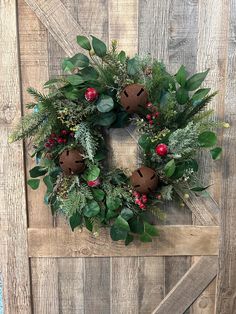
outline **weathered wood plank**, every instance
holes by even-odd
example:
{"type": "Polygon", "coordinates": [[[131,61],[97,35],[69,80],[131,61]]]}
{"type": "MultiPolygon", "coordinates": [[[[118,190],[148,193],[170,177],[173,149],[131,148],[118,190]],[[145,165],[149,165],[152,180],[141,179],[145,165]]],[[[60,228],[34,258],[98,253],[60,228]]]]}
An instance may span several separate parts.
{"type": "Polygon", "coordinates": [[[217,298],[216,313],[219,314],[234,313],[236,308],[236,301],[235,297],[236,285],[236,244],[235,240],[236,234],[236,230],[235,226],[236,222],[235,203],[236,205],[235,188],[235,168],[236,162],[234,153],[236,146],[236,118],[235,113],[236,108],[235,104],[236,88],[236,15],[236,1],[232,0],[227,2],[228,4],[228,15],[224,18],[225,22],[229,28],[228,39],[225,44],[228,48],[227,67],[226,75],[227,83],[225,94],[225,120],[229,122],[231,126],[231,128],[225,132],[223,140],[224,148],[224,152],[223,167],[222,171],[224,180],[221,184],[223,198],[222,201],[221,226],[222,230],[220,242],[219,269],[219,274],[217,284],[217,298]]]}
{"type": "Polygon", "coordinates": [[[31,272],[32,290],[33,294],[32,298],[33,304],[33,313],[37,314],[48,313],[59,313],[59,297],[58,293],[59,287],[58,289],[59,282],[58,267],[57,260],[53,258],[48,259],[48,258],[35,258],[31,260],[31,272]]]}
{"type": "MultiPolygon", "coordinates": [[[[18,7],[19,34],[20,52],[21,77],[22,89],[22,102],[25,104],[32,101],[32,97],[27,93],[27,89],[30,85],[43,92],[45,92],[42,87],[44,82],[48,80],[48,58],[47,51],[48,47],[47,42],[47,32],[45,28],[38,20],[32,11],[23,0],[18,0],[18,7]]],[[[34,226],[41,227],[49,227],[53,225],[53,221],[50,209],[45,205],[43,201],[46,188],[44,184],[41,183],[40,187],[36,192],[27,185],[27,198],[28,220],[29,226],[34,227],[34,226]]],[[[31,143],[26,142],[26,149],[25,159],[26,167],[26,175],[29,179],[29,175],[28,171],[35,166],[35,160],[30,157],[32,149],[31,143]]],[[[23,114],[28,111],[23,107],[23,114]]]]}
{"type": "Polygon", "coordinates": [[[0,18],[0,35],[1,39],[0,48],[0,65],[1,69],[0,82],[0,92],[1,96],[0,107],[0,130],[1,134],[0,151],[0,175],[1,179],[0,192],[0,202],[1,206],[0,215],[0,228],[4,233],[1,239],[0,252],[0,272],[2,272],[4,313],[9,314],[23,313],[21,314],[31,313],[30,296],[30,288],[29,265],[27,254],[27,219],[26,215],[25,186],[24,170],[23,147],[22,142],[11,144],[8,143],[8,137],[13,130],[14,124],[21,116],[21,90],[20,86],[18,36],[17,28],[16,1],[1,1],[0,18]]]}
{"type": "Polygon", "coordinates": [[[169,293],[165,298],[159,305],[151,314],[183,314],[215,277],[217,270],[218,258],[213,256],[208,258],[207,256],[199,259],[186,273],[177,284],[169,293]]]}
{"type": "Polygon", "coordinates": [[[200,255],[217,255],[218,249],[218,238],[219,228],[214,226],[208,227],[202,226],[180,225],[178,226],[159,226],[160,236],[156,238],[153,242],[143,245],[138,242],[125,247],[123,242],[114,242],[109,239],[109,231],[106,229],[102,229],[99,237],[95,238],[92,234],[85,230],[72,232],[67,228],[40,228],[42,229],[32,228],[28,228],[29,257],[73,257],[86,256],[90,257],[95,256],[161,256],[200,255]]]}
{"type": "Polygon", "coordinates": [[[26,2],[35,13],[39,19],[43,24],[50,32],[59,45],[60,45],[69,57],[79,50],[79,47],[76,42],[76,36],[79,34],[85,34],[86,32],[84,28],[79,24],[75,20],[68,10],[60,0],[25,0],[26,2]]]}

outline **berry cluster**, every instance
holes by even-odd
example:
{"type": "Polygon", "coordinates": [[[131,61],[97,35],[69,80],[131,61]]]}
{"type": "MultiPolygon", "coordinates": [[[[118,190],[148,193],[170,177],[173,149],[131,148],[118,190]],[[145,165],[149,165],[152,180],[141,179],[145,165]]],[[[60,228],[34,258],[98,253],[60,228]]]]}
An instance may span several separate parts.
{"type": "Polygon", "coordinates": [[[74,137],[74,132],[71,132],[66,130],[62,130],[61,129],[60,134],[52,133],[49,137],[44,145],[45,147],[49,149],[54,147],[55,145],[60,144],[66,144],[68,141],[69,137],[74,137]]]}
{"type": "Polygon", "coordinates": [[[148,200],[148,199],[146,194],[141,194],[135,191],[134,193],[133,191],[133,195],[135,198],[135,204],[137,204],[140,208],[141,209],[145,209],[146,207],[145,203],[146,204],[148,200]]]}
{"type": "MultiPolygon", "coordinates": [[[[149,124],[149,125],[153,125],[156,120],[157,122],[158,116],[159,118],[160,113],[156,111],[156,109],[151,102],[148,102],[146,106],[146,107],[152,111],[152,113],[146,115],[146,119],[148,120],[149,124]]],[[[158,126],[158,121],[157,124],[158,126]]]]}

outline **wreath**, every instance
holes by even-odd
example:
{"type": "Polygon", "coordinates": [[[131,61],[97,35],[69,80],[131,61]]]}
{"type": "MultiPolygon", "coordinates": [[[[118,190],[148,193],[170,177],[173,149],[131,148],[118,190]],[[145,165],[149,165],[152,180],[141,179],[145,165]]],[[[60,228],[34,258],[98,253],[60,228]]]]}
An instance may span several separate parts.
{"type": "Polygon", "coordinates": [[[124,239],[126,246],[137,237],[144,242],[152,241],[152,237],[159,235],[155,225],[158,219],[163,219],[163,203],[172,200],[181,192],[188,199],[191,193],[204,193],[207,187],[200,184],[197,175],[199,165],[196,157],[201,149],[208,149],[214,161],[219,159],[222,149],[217,146],[217,137],[213,130],[219,127],[229,127],[228,123],[217,121],[210,118],[214,110],[203,110],[217,93],[210,93],[210,88],[200,88],[209,70],[189,76],[182,65],[174,76],[168,73],[163,63],[149,56],[129,58],[124,51],[117,52],[117,41],[112,41],[110,49],[100,39],[93,37],[77,36],[77,42],[89,55],[78,53],[71,58],[64,59],[62,63],[64,75],[49,80],[43,85],[50,90],[47,96],[31,87],[27,90],[34,98],[34,102],[28,103],[26,107],[33,110],[24,116],[10,137],[9,142],[28,138],[32,141],[33,155],[36,159],[36,166],[29,171],[30,178],[27,182],[30,187],[35,190],[39,187],[41,176],[47,188],[44,200],[50,207],[53,214],[62,214],[67,218],[72,229],[84,226],[96,236],[102,226],[110,226],[110,237],[115,241],[124,239]],[[135,125],[139,135],[138,142],[142,165],[129,178],[126,169],[108,169],[106,160],[107,150],[105,138],[107,128],[123,128],[131,123],[135,125]]]}

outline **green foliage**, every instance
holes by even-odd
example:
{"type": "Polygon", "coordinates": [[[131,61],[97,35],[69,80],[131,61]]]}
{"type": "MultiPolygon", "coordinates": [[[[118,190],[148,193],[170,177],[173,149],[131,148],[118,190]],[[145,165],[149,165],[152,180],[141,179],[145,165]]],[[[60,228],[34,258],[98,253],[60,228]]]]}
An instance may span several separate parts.
{"type": "Polygon", "coordinates": [[[222,152],[222,148],[220,147],[216,147],[212,149],[211,148],[210,152],[213,160],[217,160],[220,159],[222,152]]]}
{"type": "Polygon", "coordinates": [[[27,182],[28,185],[34,190],[38,189],[40,183],[40,179],[29,179],[27,182]]]}
{"type": "Polygon", "coordinates": [[[178,129],[172,133],[169,137],[169,142],[168,146],[171,152],[178,156],[187,156],[195,152],[196,150],[199,146],[198,140],[199,130],[199,125],[192,122],[190,122],[186,127],[182,129],[178,129]]]}
{"type": "Polygon", "coordinates": [[[83,148],[86,154],[91,161],[93,161],[99,144],[99,140],[98,136],[96,136],[88,124],[84,122],[81,122],[76,129],[75,136],[76,139],[83,148]]]}
{"type": "Polygon", "coordinates": [[[93,36],[92,37],[92,45],[95,53],[98,57],[102,58],[106,55],[107,51],[107,48],[104,42],[103,42],[99,39],[93,36]]]}
{"type": "Polygon", "coordinates": [[[111,111],[114,107],[114,102],[112,98],[113,97],[111,97],[107,95],[101,95],[98,101],[97,102],[97,107],[98,111],[102,112],[103,113],[111,111]]]}
{"type": "Polygon", "coordinates": [[[217,137],[215,133],[210,131],[206,131],[198,135],[198,141],[201,147],[211,147],[215,145],[217,141],[217,137]]]}
{"type": "MultiPolygon", "coordinates": [[[[96,236],[101,226],[111,226],[110,235],[114,241],[123,240],[127,246],[136,237],[145,242],[150,242],[159,232],[152,224],[154,218],[163,219],[164,215],[160,207],[164,201],[169,201],[175,197],[174,190],[191,190],[196,193],[203,193],[207,187],[198,182],[197,174],[198,166],[196,155],[201,148],[208,149],[214,161],[219,159],[222,151],[221,147],[216,147],[217,138],[213,130],[224,124],[208,119],[213,110],[203,111],[216,93],[209,94],[211,88],[200,88],[209,70],[189,76],[184,66],[180,67],[176,75],[169,74],[163,63],[149,56],[143,57],[137,56],[129,58],[124,51],[117,51],[117,41],[112,41],[110,51],[103,41],[93,36],[90,39],[84,36],[77,36],[77,44],[88,52],[88,56],[79,52],[71,57],[63,60],[62,67],[66,74],[49,80],[43,87],[50,89],[47,96],[31,87],[27,90],[35,99],[26,107],[35,111],[26,115],[11,136],[10,141],[27,138],[32,139],[34,151],[31,155],[41,162],[30,170],[31,179],[27,183],[33,190],[39,187],[41,176],[46,186],[44,202],[51,207],[52,213],[61,213],[66,216],[72,229],[84,226],[96,236]],[[137,203],[137,196],[133,195],[133,189],[130,185],[129,179],[122,169],[107,171],[105,161],[107,150],[105,144],[106,128],[123,128],[129,121],[130,117],[135,122],[140,136],[138,143],[142,150],[143,164],[154,169],[159,179],[159,184],[156,190],[148,194],[147,201],[143,195],[138,196],[142,206],[137,203]],[[148,91],[148,100],[152,105],[140,107],[140,111],[132,116],[121,107],[120,94],[126,85],[140,83],[148,91]],[[66,149],[82,149],[85,160],[86,169],[82,174],[66,176],[60,166],[60,154],[66,149]],[[86,88],[95,88],[99,96],[91,102],[85,99],[86,88]],[[161,143],[168,145],[168,153],[162,157],[157,154],[156,146],[161,143]],[[95,179],[97,186],[90,186],[95,179]]],[[[136,135],[132,132],[132,136],[136,141],[136,135]]]]}
{"type": "Polygon", "coordinates": [[[91,46],[89,39],[87,37],[79,35],[78,37],[77,35],[77,42],[83,49],[90,50],[92,49],[91,46]]]}

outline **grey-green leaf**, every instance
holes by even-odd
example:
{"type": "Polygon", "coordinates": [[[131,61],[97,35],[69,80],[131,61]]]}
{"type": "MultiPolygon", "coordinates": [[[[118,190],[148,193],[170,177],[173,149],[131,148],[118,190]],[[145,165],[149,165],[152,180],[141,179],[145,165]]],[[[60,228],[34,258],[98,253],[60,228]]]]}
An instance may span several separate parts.
{"type": "Polygon", "coordinates": [[[113,97],[111,97],[107,95],[101,95],[98,101],[97,102],[97,108],[99,111],[103,113],[111,111],[114,107],[114,102],[112,98],[113,97]]]}
{"type": "Polygon", "coordinates": [[[215,133],[211,131],[206,131],[204,132],[203,132],[198,136],[198,140],[199,144],[203,147],[211,147],[215,145],[217,141],[217,137],[215,133]]]}
{"type": "Polygon", "coordinates": [[[28,185],[34,190],[38,189],[40,183],[40,179],[29,179],[27,182],[28,185]]]}

